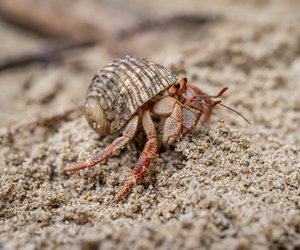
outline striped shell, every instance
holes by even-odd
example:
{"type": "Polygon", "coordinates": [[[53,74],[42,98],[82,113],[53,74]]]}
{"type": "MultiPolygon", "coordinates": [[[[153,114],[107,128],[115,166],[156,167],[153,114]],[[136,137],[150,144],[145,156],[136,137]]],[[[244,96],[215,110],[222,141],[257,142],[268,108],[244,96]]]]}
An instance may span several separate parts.
{"type": "Polygon", "coordinates": [[[87,91],[86,112],[87,119],[90,125],[98,134],[103,135],[112,134],[121,129],[128,121],[133,114],[148,101],[177,81],[176,76],[170,72],[164,67],[151,61],[146,58],[139,58],[127,56],[126,57],[115,60],[103,68],[93,77],[92,82],[87,91]]]}

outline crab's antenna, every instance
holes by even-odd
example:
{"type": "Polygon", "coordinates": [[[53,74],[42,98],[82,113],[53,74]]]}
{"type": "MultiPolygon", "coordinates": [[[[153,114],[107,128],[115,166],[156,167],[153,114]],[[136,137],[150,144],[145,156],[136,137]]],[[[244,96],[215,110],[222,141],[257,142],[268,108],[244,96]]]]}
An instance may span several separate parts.
{"type": "Polygon", "coordinates": [[[223,104],[219,102],[218,104],[217,102],[217,104],[222,106],[239,115],[250,125],[251,125],[251,124],[248,119],[247,119],[239,112],[223,104]]]}
{"type": "Polygon", "coordinates": [[[213,106],[220,105],[222,101],[221,100],[217,100],[219,101],[216,101],[210,104],[205,104],[208,106],[215,107],[213,106]]]}
{"type": "MultiPolygon", "coordinates": [[[[197,97],[200,97],[200,101],[198,98],[195,100],[193,101],[199,101],[200,103],[200,105],[204,105],[206,106],[213,107],[219,105],[220,105],[226,108],[242,117],[250,126],[251,124],[248,119],[244,117],[241,113],[221,103],[223,101],[219,100],[212,102],[211,101],[209,98],[217,98],[222,96],[228,89],[228,87],[224,87],[218,94],[214,96],[212,95],[208,95],[204,93],[198,94],[197,97]],[[206,99],[207,98],[209,99],[206,99]],[[206,102],[207,101],[209,102],[206,102]]],[[[199,109],[199,108],[193,107],[196,108],[198,110],[203,112],[204,111],[199,109]]],[[[184,96],[187,100],[190,99],[188,98],[184,96]]],[[[194,98],[191,99],[195,99],[195,96],[194,98]]]]}
{"type": "Polygon", "coordinates": [[[209,96],[212,98],[217,98],[223,95],[228,89],[228,87],[224,87],[216,96],[209,96]]]}
{"type": "Polygon", "coordinates": [[[202,97],[213,98],[217,98],[223,95],[228,89],[228,87],[224,87],[218,94],[214,96],[212,95],[202,94],[198,94],[198,96],[202,97]]]}
{"type": "MultiPolygon", "coordinates": [[[[251,124],[248,119],[247,119],[239,112],[221,103],[221,101],[216,101],[209,105],[212,106],[220,105],[239,115],[250,125],[251,125],[251,124]]],[[[223,88],[216,96],[208,96],[212,98],[217,98],[223,95],[228,89],[228,87],[223,88]]]]}

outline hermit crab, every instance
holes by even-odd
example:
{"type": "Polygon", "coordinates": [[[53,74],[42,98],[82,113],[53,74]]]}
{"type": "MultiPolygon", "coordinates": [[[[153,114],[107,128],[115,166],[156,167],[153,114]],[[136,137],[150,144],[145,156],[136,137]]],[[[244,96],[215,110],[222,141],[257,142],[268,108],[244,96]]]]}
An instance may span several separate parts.
{"type": "Polygon", "coordinates": [[[241,115],[240,113],[222,104],[220,100],[212,101],[217,98],[223,95],[228,88],[224,88],[216,95],[212,96],[205,93],[197,87],[187,83],[187,78],[183,78],[179,79],[164,67],[146,58],[140,58],[129,56],[115,60],[103,68],[93,77],[92,82],[88,89],[85,107],[86,115],[87,120],[92,129],[100,135],[107,135],[115,133],[123,129],[122,136],[114,140],[110,145],[103,149],[96,155],[86,162],[81,162],[64,170],[68,172],[74,172],[83,169],[92,167],[109,157],[128,143],[133,139],[138,128],[140,121],[147,137],[147,140],[143,150],[138,159],[135,166],[124,185],[116,194],[114,200],[119,202],[133,187],[133,186],[143,178],[150,165],[150,160],[156,155],[158,147],[158,137],[152,117],[154,115],[162,117],[164,120],[162,131],[162,142],[167,145],[175,143],[181,135],[191,131],[201,119],[202,123],[206,122],[210,116],[213,108],[217,105],[221,105],[241,115]]]}

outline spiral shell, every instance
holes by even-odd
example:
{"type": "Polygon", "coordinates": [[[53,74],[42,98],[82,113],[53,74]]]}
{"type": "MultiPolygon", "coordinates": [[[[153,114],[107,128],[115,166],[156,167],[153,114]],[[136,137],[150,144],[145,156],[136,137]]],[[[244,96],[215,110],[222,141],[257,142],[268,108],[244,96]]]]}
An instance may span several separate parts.
{"type": "Polygon", "coordinates": [[[140,58],[127,56],[123,58],[115,60],[103,68],[93,77],[92,82],[87,91],[86,112],[86,117],[90,125],[98,134],[103,135],[112,134],[120,130],[128,121],[133,114],[146,103],[158,94],[163,91],[177,81],[176,76],[170,72],[164,67],[151,61],[146,58],[140,58]]]}

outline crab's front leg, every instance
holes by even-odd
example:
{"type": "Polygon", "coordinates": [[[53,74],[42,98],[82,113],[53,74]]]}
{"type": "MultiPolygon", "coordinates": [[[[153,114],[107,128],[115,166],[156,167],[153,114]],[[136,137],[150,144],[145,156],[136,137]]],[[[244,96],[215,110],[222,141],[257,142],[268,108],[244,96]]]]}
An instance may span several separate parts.
{"type": "Polygon", "coordinates": [[[94,166],[98,163],[108,158],[119,149],[120,149],[125,146],[128,142],[132,140],[138,127],[139,119],[138,115],[134,115],[130,120],[126,126],[123,132],[122,136],[116,139],[108,146],[102,150],[95,156],[87,162],[81,162],[73,166],[64,169],[64,171],[69,172],[75,172],[82,169],[89,168],[94,166]]]}
{"type": "Polygon", "coordinates": [[[156,154],[158,146],[158,143],[157,136],[153,122],[151,118],[149,110],[145,110],[143,113],[142,120],[143,127],[146,133],[147,137],[147,141],[141,154],[135,166],[124,185],[120,190],[115,196],[114,199],[116,202],[120,200],[132,189],[135,184],[143,178],[150,165],[150,159],[154,157],[156,154]]]}
{"type": "Polygon", "coordinates": [[[183,125],[182,134],[185,134],[192,130],[198,123],[203,112],[200,111],[190,107],[184,107],[182,108],[183,120],[183,125]]]}
{"type": "Polygon", "coordinates": [[[170,116],[166,118],[164,125],[163,132],[163,143],[166,145],[172,144],[177,141],[177,140],[181,134],[182,130],[183,120],[182,110],[181,106],[177,103],[175,103],[173,110],[170,116]]]}
{"type": "Polygon", "coordinates": [[[163,134],[163,143],[167,145],[176,142],[182,131],[183,119],[182,108],[182,104],[179,103],[178,100],[173,97],[169,96],[168,96],[155,103],[152,108],[152,112],[158,115],[163,116],[167,116],[167,117],[164,123],[163,134]]]}

